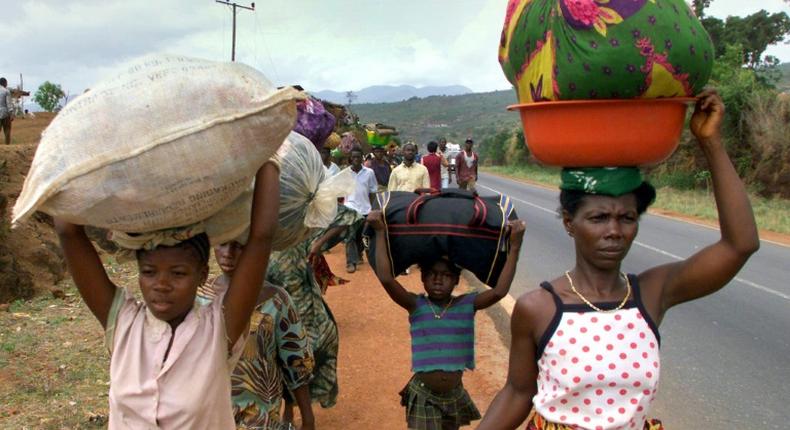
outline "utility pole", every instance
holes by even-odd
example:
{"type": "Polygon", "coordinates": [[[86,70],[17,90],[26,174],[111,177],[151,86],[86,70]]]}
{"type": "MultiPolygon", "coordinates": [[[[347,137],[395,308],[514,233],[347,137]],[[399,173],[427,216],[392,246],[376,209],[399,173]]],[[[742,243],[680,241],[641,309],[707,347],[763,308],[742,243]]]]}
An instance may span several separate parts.
{"type": "MultiPolygon", "coordinates": [[[[24,113],[24,96],[20,97],[20,105],[17,112],[18,113],[23,115],[24,113]]],[[[20,74],[20,80],[19,89],[21,93],[24,93],[23,78],[23,76],[21,72],[20,74]]]]}
{"type": "Polygon", "coordinates": [[[358,96],[352,91],[347,91],[346,93],[346,97],[348,102],[348,106],[349,106],[356,100],[358,96]]]}
{"type": "Polygon", "coordinates": [[[232,2],[220,0],[215,0],[216,3],[232,6],[233,17],[232,34],[232,50],[231,61],[235,61],[235,53],[236,31],[236,12],[237,8],[240,8],[252,11],[256,10],[255,9],[255,4],[256,3],[252,2],[249,7],[237,4],[232,2]]]}

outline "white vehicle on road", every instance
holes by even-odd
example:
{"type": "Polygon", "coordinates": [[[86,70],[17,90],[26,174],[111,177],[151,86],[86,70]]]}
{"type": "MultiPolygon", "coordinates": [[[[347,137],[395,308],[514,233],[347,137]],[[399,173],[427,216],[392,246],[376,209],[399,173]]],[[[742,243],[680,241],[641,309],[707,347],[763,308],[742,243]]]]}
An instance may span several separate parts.
{"type": "Polygon", "coordinates": [[[446,146],[446,150],[444,151],[444,155],[448,161],[449,167],[448,165],[448,170],[452,176],[456,170],[455,167],[455,162],[456,157],[461,151],[460,145],[448,142],[446,146]]]}

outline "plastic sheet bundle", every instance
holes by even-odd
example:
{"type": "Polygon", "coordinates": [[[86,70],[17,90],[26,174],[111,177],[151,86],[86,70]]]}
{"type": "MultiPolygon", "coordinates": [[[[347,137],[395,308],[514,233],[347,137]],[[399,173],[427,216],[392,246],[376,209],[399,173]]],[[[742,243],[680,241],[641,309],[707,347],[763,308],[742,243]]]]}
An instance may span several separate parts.
{"type": "Polygon", "coordinates": [[[709,80],[715,55],[710,37],[684,0],[509,0],[499,50],[499,60],[506,76],[516,89],[521,103],[555,100],[650,98],[691,96],[698,93],[709,80]]]}
{"type": "MultiPolygon", "coordinates": [[[[349,194],[354,186],[354,179],[346,169],[331,177],[327,177],[320,155],[310,140],[296,132],[292,132],[272,159],[280,165],[280,202],[277,232],[273,244],[273,249],[280,250],[285,249],[305,239],[314,229],[327,227],[335,217],[337,210],[337,199],[349,194]]],[[[205,222],[206,230],[212,243],[220,243],[235,240],[245,243],[248,231],[252,199],[252,184],[238,199],[205,222]]]]}

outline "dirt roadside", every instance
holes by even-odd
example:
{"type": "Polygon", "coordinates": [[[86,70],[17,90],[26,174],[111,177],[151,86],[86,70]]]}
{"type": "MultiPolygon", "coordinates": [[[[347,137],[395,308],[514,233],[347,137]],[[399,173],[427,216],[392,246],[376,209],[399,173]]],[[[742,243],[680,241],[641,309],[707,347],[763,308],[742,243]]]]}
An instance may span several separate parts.
{"type": "Polygon", "coordinates": [[[31,164],[42,131],[55,116],[51,113],[40,113],[33,119],[18,119],[14,121],[12,131],[12,145],[0,145],[0,303],[8,303],[18,298],[29,299],[37,293],[51,292],[56,295],[63,292],[51,288],[64,277],[65,267],[49,217],[38,213],[14,229],[10,229],[11,212],[31,164]]]}

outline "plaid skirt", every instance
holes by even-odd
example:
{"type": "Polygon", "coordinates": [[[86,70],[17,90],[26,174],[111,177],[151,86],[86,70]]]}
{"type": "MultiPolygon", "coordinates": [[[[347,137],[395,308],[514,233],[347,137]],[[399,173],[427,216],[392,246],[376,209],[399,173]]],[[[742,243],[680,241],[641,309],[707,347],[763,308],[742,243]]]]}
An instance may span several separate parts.
{"type": "MultiPolygon", "coordinates": [[[[550,422],[535,411],[533,408],[527,419],[527,426],[525,430],[572,430],[577,429],[577,427],[568,425],[554,423],[550,422]]],[[[656,419],[650,419],[645,422],[642,430],[665,430],[665,429],[661,422],[656,419]]]]}
{"type": "Polygon", "coordinates": [[[401,405],[405,407],[407,424],[409,429],[420,430],[442,430],[443,425],[451,425],[457,427],[468,425],[471,421],[480,419],[481,415],[465,388],[461,385],[445,393],[436,393],[431,390],[413,376],[409,382],[400,393],[401,399],[401,405]]]}

